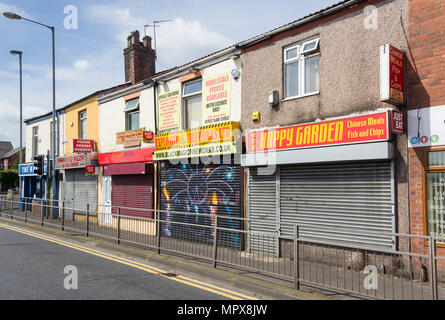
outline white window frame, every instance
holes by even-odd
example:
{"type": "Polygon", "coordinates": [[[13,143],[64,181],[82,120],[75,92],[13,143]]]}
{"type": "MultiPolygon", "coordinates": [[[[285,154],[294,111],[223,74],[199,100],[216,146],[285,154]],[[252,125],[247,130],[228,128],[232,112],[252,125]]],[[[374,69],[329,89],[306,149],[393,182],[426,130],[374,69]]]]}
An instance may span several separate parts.
{"type": "MultiPolygon", "coordinates": [[[[193,97],[201,95],[201,100],[202,98],[202,77],[198,79],[189,81],[182,84],[182,100],[183,120],[183,130],[190,129],[192,129],[187,127],[187,115],[186,104],[186,100],[193,97]],[[185,95],[185,91],[186,85],[191,84],[196,82],[201,82],[201,91],[197,91],[192,93],[186,94],[185,95]]],[[[201,112],[201,116],[202,118],[202,114],[201,112]]]]}
{"type": "Polygon", "coordinates": [[[129,111],[127,111],[125,115],[126,119],[126,130],[135,130],[140,128],[140,111],[139,106],[137,109],[133,109],[129,111]],[[130,122],[130,115],[134,114],[137,113],[138,115],[139,128],[131,129],[130,122]]]}
{"type": "MultiPolygon", "coordinates": [[[[125,111],[125,130],[136,130],[134,129],[130,129],[130,115],[137,113],[138,113],[139,122],[139,126],[140,128],[140,101],[139,97],[132,99],[125,102],[124,113],[125,111]],[[134,104],[134,106],[130,108],[128,108],[129,103],[135,101],[133,100],[137,100],[136,104],[134,104]]],[[[135,128],[138,129],[140,129],[139,128],[135,128]]]]}
{"type": "Polygon", "coordinates": [[[33,127],[32,128],[32,137],[33,135],[32,144],[32,155],[33,157],[38,155],[38,147],[39,141],[38,143],[39,135],[39,127],[37,126],[33,127]]]}
{"type": "Polygon", "coordinates": [[[136,99],[133,99],[126,101],[124,109],[124,112],[129,112],[134,111],[138,109],[139,109],[140,105],[140,101],[139,98],[134,98],[136,99]],[[133,107],[129,108],[128,107],[129,104],[135,100],[137,100],[135,105],[133,107]]]}
{"type": "Polygon", "coordinates": [[[317,37],[294,44],[284,48],[283,53],[283,94],[284,98],[283,101],[313,95],[319,94],[321,92],[319,90],[312,92],[305,93],[305,71],[306,59],[316,56],[320,56],[320,52],[316,50],[318,50],[319,42],[319,38],[317,37]],[[286,86],[285,65],[296,62],[297,61],[299,62],[298,67],[298,95],[292,96],[286,96],[286,86]],[[298,49],[298,53],[296,57],[288,59],[286,59],[287,52],[294,49],[298,49]],[[315,43],[315,47],[309,50],[303,51],[303,48],[310,43],[315,43]]]}
{"type": "Polygon", "coordinates": [[[79,138],[82,139],[87,139],[88,132],[87,127],[87,111],[86,109],[79,112],[79,138]],[[85,122],[85,128],[86,132],[85,133],[85,138],[83,135],[83,126],[82,124],[84,120],[85,122]],[[85,116],[83,117],[82,115],[84,114],[85,116]]]}

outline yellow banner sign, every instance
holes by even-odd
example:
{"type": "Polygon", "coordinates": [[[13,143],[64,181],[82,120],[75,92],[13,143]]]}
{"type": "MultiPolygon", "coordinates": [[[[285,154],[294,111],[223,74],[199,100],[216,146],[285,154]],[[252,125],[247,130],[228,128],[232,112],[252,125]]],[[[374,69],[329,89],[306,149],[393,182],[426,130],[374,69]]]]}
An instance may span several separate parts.
{"type": "Polygon", "coordinates": [[[155,139],[155,153],[154,160],[160,160],[189,157],[205,155],[207,156],[220,154],[235,153],[237,149],[235,145],[237,133],[239,133],[234,131],[239,128],[239,123],[235,122],[228,122],[219,124],[181,131],[173,132],[165,134],[157,135],[155,139]]]}

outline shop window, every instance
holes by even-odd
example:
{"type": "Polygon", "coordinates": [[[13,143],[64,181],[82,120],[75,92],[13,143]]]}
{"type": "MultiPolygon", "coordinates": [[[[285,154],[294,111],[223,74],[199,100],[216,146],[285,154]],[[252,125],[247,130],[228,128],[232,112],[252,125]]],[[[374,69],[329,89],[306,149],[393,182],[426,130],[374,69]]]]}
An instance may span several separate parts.
{"type": "Polygon", "coordinates": [[[85,110],[80,112],[79,113],[79,135],[80,139],[87,139],[87,111],[85,110]]]}
{"type": "Polygon", "coordinates": [[[202,110],[202,80],[201,79],[197,80],[188,82],[183,85],[183,95],[184,117],[185,129],[197,128],[201,126],[202,110]]]}
{"type": "Polygon", "coordinates": [[[315,38],[295,44],[284,49],[284,97],[288,99],[319,93],[319,62],[320,58],[319,47],[319,38],[315,38]]]}
{"type": "Polygon", "coordinates": [[[139,120],[140,116],[139,102],[139,98],[138,98],[127,101],[126,104],[124,111],[126,115],[126,130],[131,130],[138,129],[140,128],[140,124],[139,120]]]}
{"type": "Polygon", "coordinates": [[[426,209],[427,231],[428,235],[441,238],[445,240],[445,151],[428,152],[428,168],[425,179],[426,199],[426,209]]]}

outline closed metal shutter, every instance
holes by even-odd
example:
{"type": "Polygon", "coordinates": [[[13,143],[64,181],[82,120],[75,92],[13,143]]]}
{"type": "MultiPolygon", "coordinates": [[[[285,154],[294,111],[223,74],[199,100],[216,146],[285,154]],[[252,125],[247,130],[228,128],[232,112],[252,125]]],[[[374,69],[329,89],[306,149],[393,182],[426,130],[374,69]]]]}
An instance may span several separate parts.
{"type": "MultiPolygon", "coordinates": [[[[73,208],[75,212],[84,212],[87,208],[87,204],[89,204],[89,210],[93,215],[97,210],[97,176],[85,176],[85,169],[72,169],[65,171],[65,180],[63,183],[63,200],[65,203],[65,207],[69,208],[73,208]]],[[[67,210],[66,214],[69,216],[72,210],[67,210]]]]}
{"type": "Polygon", "coordinates": [[[277,195],[276,190],[277,188],[276,173],[266,174],[260,174],[263,172],[258,172],[258,168],[249,168],[248,192],[248,216],[250,220],[250,230],[252,233],[249,237],[249,245],[250,251],[259,251],[271,253],[278,253],[278,242],[276,237],[272,237],[273,234],[278,235],[277,230],[277,195]]]}
{"type": "Polygon", "coordinates": [[[153,212],[149,211],[133,210],[128,208],[147,209],[153,210],[153,190],[152,186],[153,180],[153,175],[144,174],[146,175],[112,175],[112,190],[111,194],[112,202],[112,214],[118,214],[118,208],[114,208],[114,206],[121,207],[120,214],[129,216],[142,217],[152,219],[153,217],[153,212]]]}
{"type": "Polygon", "coordinates": [[[312,229],[301,227],[301,237],[335,242],[369,246],[390,248],[394,245],[392,236],[356,234],[341,231],[341,228],[347,228],[365,232],[393,232],[392,196],[393,192],[391,166],[390,162],[342,164],[335,165],[283,166],[280,170],[281,231],[282,235],[292,236],[294,231],[294,223],[308,226],[312,229]],[[316,227],[337,227],[339,231],[322,231],[316,227]]]}
{"type": "MultiPolygon", "coordinates": [[[[201,162],[197,164],[172,164],[168,162],[162,162],[160,168],[161,200],[162,220],[209,226],[214,226],[214,218],[207,215],[216,215],[225,217],[218,220],[218,227],[233,229],[241,229],[243,224],[239,219],[230,219],[241,217],[241,165],[229,164],[216,164],[212,163],[206,165],[201,162]]],[[[212,243],[214,238],[214,229],[169,223],[162,223],[162,235],[197,241],[212,243]]],[[[238,249],[242,248],[242,234],[238,232],[222,231],[218,234],[219,244],[238,249]]]]}

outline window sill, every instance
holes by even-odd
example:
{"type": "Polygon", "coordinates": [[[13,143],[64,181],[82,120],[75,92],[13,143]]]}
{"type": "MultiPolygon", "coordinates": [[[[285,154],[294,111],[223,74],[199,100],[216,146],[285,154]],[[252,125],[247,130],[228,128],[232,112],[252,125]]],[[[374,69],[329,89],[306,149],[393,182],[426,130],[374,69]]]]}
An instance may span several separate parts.
{"type": "Polygon", "coordinates": [[[320,91],[316,91],[318,92],[309,93],[304,95],[291,97],[286,98],[281,100],[281,102],[285,102],[287,101],[294,100],[307,97],[315,95],[319,95],[320,93],[320,91]]]}

